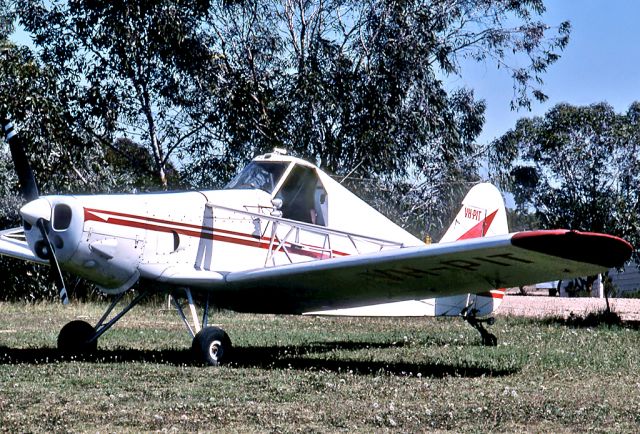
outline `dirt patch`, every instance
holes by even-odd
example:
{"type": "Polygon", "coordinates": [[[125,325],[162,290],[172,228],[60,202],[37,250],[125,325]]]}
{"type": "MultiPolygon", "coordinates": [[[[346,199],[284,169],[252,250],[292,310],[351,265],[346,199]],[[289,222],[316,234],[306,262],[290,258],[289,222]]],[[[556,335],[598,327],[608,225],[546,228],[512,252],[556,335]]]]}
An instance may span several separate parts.
{"type": "MultiPolygon", "coordinates": [[[[507,295],[499,309],[495,313],[499,316],[511,316],[544,317],[554,316],[566,318],[572,313],[578,316],[586,316],[588,313],[602,311],[606,308],[606,302],[604,298],[566,298],[542,296],[531,296],[507,295]]],[[[612,311],[618,314],[623,321],[640,321],[640,299],[633,299],[611,298],[609,300],[612,311]]]]}

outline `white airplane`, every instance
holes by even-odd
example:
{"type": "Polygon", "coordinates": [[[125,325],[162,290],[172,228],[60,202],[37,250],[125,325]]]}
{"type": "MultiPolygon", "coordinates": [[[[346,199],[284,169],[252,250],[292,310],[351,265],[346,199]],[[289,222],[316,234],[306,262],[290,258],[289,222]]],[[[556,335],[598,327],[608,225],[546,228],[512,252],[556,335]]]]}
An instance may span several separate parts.
{"type": "Polygon", "coordinates": [[[509,233],[502,195],[491,184],[478,184],[465,197],[460,212],[440,243],[427,245],[383,216],[314,165],[278,150],[255,158],[223,190],[144,194],[39,196],[24,147],[9,121],[2,123],[27,204],[20,209],[24,227],[0,232],[0,254],[50,265],[63,302],[69,302],[60,269],[89,280],[115,299],[95,326],[74,320],[61,329],[57,344],[62,351],[88,351],[96,349],[98,338],[148,294],[168,291],[193,340],[192,345],[198,359],[215,366],[228,360],[232,346],[226,331],[208,324],[210,305],[242,312],[285,314],[419,316],[462,316],[479,330],[485,345],[496,345],[496,338],[484,328],[479,317],[490,314],[501,303],[505,288],[538,282],[594,274],[625,263],[633,249],[626,241],[609,235],[560,230],[509,233]],[[142,289],[114,316],[113,310],[136,283],[142,289]],[[199,316],[196,304],[203,306],[199,316]]]}

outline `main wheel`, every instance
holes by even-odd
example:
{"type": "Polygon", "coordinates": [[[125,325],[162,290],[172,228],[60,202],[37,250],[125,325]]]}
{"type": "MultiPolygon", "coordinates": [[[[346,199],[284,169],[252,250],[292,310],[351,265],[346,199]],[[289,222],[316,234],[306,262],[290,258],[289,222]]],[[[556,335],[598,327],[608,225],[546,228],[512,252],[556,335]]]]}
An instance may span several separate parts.
{"type": "Polygon", "coordinates": [[[61,330],[58,336],[57,342],[57,346],[60,351],[78,353],[91,352],[97,350],[97,339],[90,342],[88,341],[95,335],[95,330],[93,326],[84,321],[79,320],[75,320],[66,324],[61,330]]]}
{"type": "Polygon", "coordinates": [[[227,362],[232,349],[231,339],[223,329],[216,327],[205,327],[196,334],[192,343],[192,350],[197,359],[211,366],[218,366],[227,362]]]}

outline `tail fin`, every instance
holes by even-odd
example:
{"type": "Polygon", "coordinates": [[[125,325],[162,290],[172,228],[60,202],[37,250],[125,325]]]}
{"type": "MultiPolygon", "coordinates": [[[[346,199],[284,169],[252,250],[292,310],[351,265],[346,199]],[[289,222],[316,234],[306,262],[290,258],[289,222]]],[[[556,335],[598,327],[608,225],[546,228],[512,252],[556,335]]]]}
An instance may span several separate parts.
{"type": "Polygon", "coordinates": [[[489,183],[481,183],[474,186],[465,197],[462,202],[462,206],[454,221],[448,229],[440,241],[441,243],[481,237],[508,234],[508,228],[507,219],[504,201],[500,192],[496,187],[489,183]]]}
{"type": "MultiPolygon", "coordinates": [[[[462,206],[454,221],[439,242],[450,242],[480,237],[500,235],[509,233],[505,206],[503,197],[499,190],[493,185],[489,183],[481,183],[474,186],[466,195],[462,202],[462,206]]],[[[458,315],[468,306],[473,306],[474,313],[478,316],[488,315],[500,306],[506,291],[504,287],[481,293],[462,296],[435,298],[436,315],[458,315]]]]}

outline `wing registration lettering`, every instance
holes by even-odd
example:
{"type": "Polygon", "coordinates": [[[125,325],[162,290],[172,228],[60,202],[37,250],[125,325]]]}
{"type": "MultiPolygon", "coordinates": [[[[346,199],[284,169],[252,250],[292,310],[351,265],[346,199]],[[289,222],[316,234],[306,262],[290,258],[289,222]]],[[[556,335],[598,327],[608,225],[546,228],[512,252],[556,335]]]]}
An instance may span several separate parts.
{"type": "MultiPolygon", "coordinates": [[[[489,255],[488,258],[503,259],[525,264],[534,264],[534,261],[523,258],[518,257],[516,256],[512,253],[503,253],[501,254],[489,255]]],[[[478,259],[483,259],[481,258],[475,258],[478,259]]],[[[510,265],[512,264],[508,264],[506,265],[510,265]]]]}
{"type": "Polygon", "coordinates": [[[416,267],[404,266],[397,268],[379,268],[369,269],[358,274],[364,277],[379,279],[391,282],[401,282],[410,279],[421,279],[431,277],[438,277],[442,276],[446,273],[458,272],[461,270],[471,272],[478,272],[489,264],[500,267],[510,267],[517,264],[534,264],[534,261],[518,256],[512,253],[503,253],[499,254],[494,254],[483,257],[475,257],[471,259],[453,259],[440,261],[438,265],[422,269],[416,267]]]}

